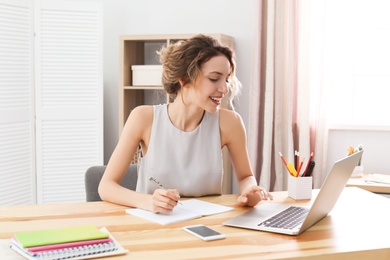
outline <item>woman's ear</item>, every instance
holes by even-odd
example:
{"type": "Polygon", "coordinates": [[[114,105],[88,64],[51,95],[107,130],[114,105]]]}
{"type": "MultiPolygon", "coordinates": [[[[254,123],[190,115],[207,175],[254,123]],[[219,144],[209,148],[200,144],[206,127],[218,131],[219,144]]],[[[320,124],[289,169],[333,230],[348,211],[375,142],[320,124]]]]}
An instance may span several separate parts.
{"type": "Polygon", "coordinates": [[[184,84],[184,81],[181,79],[179,79],[179,83],[182,88],[184,84]]]}
{"type": "Polygon", "coordinates": [[[183,78],[179,79],[179,84],[180,82],[181,87],[188,88],[189,86],[190,80],[189,82],[188,78],[183,78]]]}

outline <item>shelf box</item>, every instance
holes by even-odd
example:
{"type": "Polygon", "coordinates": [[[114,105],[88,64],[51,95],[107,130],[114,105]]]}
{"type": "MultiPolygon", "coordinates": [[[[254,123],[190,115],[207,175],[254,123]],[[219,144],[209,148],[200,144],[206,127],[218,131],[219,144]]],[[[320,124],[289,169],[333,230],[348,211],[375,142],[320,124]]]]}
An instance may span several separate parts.
{"type": "Polygon", "coordinates": [[[131,65],[132,73],[132,85],[135,86],[161,86],[162,84],[162,65],[133,65],[132,67],[131,65]]]}

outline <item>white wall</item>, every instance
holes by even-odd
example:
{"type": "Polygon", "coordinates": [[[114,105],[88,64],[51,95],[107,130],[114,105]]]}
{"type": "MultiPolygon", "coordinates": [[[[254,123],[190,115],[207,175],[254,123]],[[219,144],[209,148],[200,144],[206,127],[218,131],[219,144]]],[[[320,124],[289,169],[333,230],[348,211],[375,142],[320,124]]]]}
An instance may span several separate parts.
{"type": "Polygon", "coordinates": [[[129,34],[158,34],[181,33],[222,33],[235,37],[235,49],[237,57],[237,75],[243,86],[240,102],[235,108],[243,118],[244,124],[248,127],[249,96],[250,66],[252,59],[252,50],[255,8],[258,0],[247,0],[243,1],[233,0],[168,0],[164,1],[158,0],[102,0],[104,7],[104,113],[105,164],[107,163],[118,140],[118,104],[119,46],[119,36],[129,34]]]}
{"type": "Polygon", "coordinates": [[[348,154],[347,150],[349,146],[357,147],[359,144],[363,144],[364,150],[362,161],[365,173],[373,173],[390,174],[390,158],[389,160],[390,152],[389,150],[390,146],[390,127],[370,127],[352,126],[348,127],[334,126],[329,129],[327,160],[327,173],[335,161],[344,157],[348,154]]]}

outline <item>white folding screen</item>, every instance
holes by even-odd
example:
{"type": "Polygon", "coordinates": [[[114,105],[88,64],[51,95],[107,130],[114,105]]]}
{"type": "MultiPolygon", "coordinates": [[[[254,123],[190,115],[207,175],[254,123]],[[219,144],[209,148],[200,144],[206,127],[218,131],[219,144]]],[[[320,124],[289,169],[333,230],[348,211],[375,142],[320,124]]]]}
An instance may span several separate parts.
{"type": "Polygon", "coordinates": [[[32,76],[33,39],[32,20],[32,12],[29,0],[22,1],[14,0],[0,0],[0,205],[30,204],[35,203],[34,128],[34,98],[32,76]]]}
{"type": "Polygon", "coordinates": [[[85,200],[84,179],[84,173],[89,166],[103,163],[103,114],[102,63],[102,9],[101,4],[91,2],[61,1],[43,0],[35,3],[35,16],[41,18],[35,23],[36,43],[35,53],[36,69],[36,125],[37,139],[36,143],[37,151],[37,193],[38,203],[53,203],[85,200]]]}
{"type": "Polygon", "coordinates": [[[0,14],[5,13],[7,23],[3,23],[3,15],[0,16],[0,127],[0,177],[0,204],[4,205],[19,204],[68,202],[85,200],[84,181],[84,173],[89,166],[103,164],[103,100],[102,77],[102,7],[100,3],[89,1],[28,0],[24,1],[12,0],[0,0],[0,14]],[[35,35],[33,40],[30,35],[35,35]],[[10,11],[12,16],[8,18],[10,11]]]}

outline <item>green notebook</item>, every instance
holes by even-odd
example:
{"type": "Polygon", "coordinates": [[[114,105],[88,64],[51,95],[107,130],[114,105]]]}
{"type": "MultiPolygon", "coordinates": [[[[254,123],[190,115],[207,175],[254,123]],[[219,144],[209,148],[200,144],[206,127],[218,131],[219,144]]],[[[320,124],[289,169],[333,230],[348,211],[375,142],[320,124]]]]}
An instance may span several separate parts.
{"type": "Polygon", "coordinates": [[[56,229],[25,232],[15,234],[15,237],[24,248],[36,246],[55,244],[70,242],[88,240],[99,239],[103,238],[107,238],[110,236],[108,234],[101,231],[92,225],[86,225],[84,226],[80,226],[64,228],[56,229]]]}

